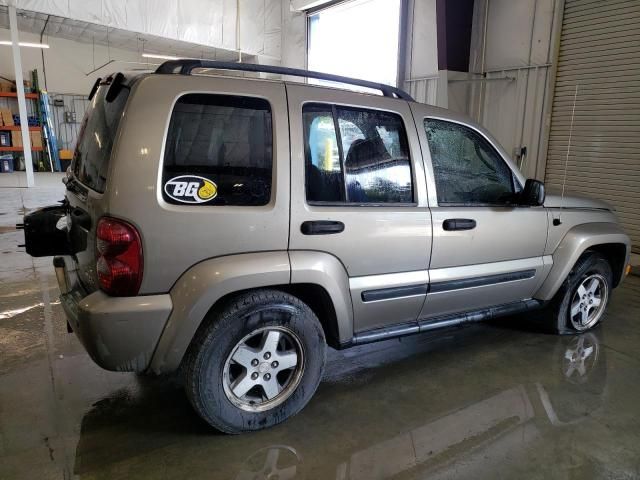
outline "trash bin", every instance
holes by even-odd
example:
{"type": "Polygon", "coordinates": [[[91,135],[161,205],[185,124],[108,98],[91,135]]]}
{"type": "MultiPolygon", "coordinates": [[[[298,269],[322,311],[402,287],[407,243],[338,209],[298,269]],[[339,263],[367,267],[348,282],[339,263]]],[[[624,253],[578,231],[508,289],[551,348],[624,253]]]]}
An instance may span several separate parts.
{"type": "Polygon", "coordinates": [[[0,173],[10,173],[14,171],[13,163],[13,159],[12,155],[4,155],[0,156],[0,173]]]}

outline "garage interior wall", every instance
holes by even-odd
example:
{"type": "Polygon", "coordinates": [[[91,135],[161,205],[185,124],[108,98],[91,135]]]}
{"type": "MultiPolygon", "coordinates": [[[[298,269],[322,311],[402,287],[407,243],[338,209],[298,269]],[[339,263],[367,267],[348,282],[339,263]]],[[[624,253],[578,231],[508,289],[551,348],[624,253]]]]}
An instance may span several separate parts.
{"type": "MultiPolygon", "coordinates": [[[[44,89],[43,56],[46,67],[46,78],[55,130],[60,148],[74,149],[80,121],[84,115],[86,95],[97,78],[117,70],[133,70],[154,69],[162,60],[141,58],[143,45],[136,41],[136,34],[129,34],[131,49],[116,48],[102,43],[107,28],[112,32],[112,42],[114,28],[86,22],[108,22],[110,16],[107,2],[92,2],[92,6],[73,11],[79,19],[73,20],[52,16],[49,28],[56,21],[66,37],[75,38],[73,34],[81,32],[81,40],[77,41],[45,34],[42,41],[50,45],[49,49],[21,47],[23,77],[29,80],[31,70],[37,70],[40,84],[44,89]],[[75,122],[68,123],[64,112],[75,112],[75,122]],[[95,5],[101,5],[102,16],[90,13],[95,5]],[[53,106],[53,100],[63,101],[64,106],[53,106]],[[117,62],[111,64],[92,72],[110,60],[117,62]],[[98,36],[92,41],[94,33],[98,36]]],[[[288,0],[268,0],[255,3],[257,7],[244,1],[240,3],[241,11],[240,27],[243,49],[243,59],[249,62],[279,64],[301,68],[305,68],[306,28],[306,14],[291,10],[288,0]],[[251,45],[256,46],[256,51],[269,53],[254,55],[246,53],[251,45]],[[262,15],[261,28],[256,28],[255,15],[262,15]],[[282,42],[285,35],[288,41],[282,42]]],[[[195,42],[199,39],[194,32],[187,34],[190,29],[183,29],[185,33],[179,43],[149,34],[140,34],[141,38],[153,39],[147,43],[156,47],[151,51],[155,53],[176,54],[172,49],[188,48],[192,51],[198,50],[198,43],[184,43],[185,37],[195,42]]],[[[27,15],[19,18],[19,24],[28,25],[36,12],[52,15],[66,12],[67,2],[18,2],[22,7],[35,9],[23,11],[27,15]]],[[[235,42],[235,0],[224,5],[224,13],[228,18],[216,28],[209,26],[210,30],[220,31],[220,41],[223,35],[235,42]],[[228,23],[234,30],[225,30],[228,23]]],[[[0,76],[10,79],[14,78],[12,50],[7,46],[0,46],[0,76]]],[[[20,30],[20,42],[40,43],[40,34],[20,30]]],[[[0,28],[0,40],[8,40],[11,34],[7,28],[0,28]]],[[[204,58],[215,58],[213,48],[209,48],[204,58]]],[[[43,27],[37,23],[29,26],[39,31],[43,27]]],[[[9,100],[5,99],[0,106],[9,107],[9,100]]],[[[122,18],[117,25],[122,26],[126,24],[122,18]]],[[[209,40],[201,37],[202,41],[212,41],[214,34],[209,40]]],[[[148,27],[147,31],[159,32],[148,27]]],[[[238,53],[231,52],[231,58],[238,53]]]]}
{"type": "MultiPolygon", "coordinates": [[[[13,0],[16,8],[128,31],[208,46],[236,50],[253,55],[265,55],[280,59],[282,0],[183,0],[179,1],[151,0],[63,0],[13,0]],[[240,10],[240,42],[237,41],[237,13],[238,5],[240,10]]],[[[0,0],[0,5],[7,5],[8,0],[0,0]]]]}
{"type": "Polygon", "coordinates": [[[625,229],[631,237],[635,253],[640,252],[640,30],[640,2],[617,0],[598,2],[591,0],[565,0],[548,145],[548,157],[545,180],[549,187],[561,188],[566,177],[566,189],[604,200],[614,205],[625,229]]]}
{"type": "MultiPolygon", "coordinates": [[[[109,48],[104,41],[107,28],[113,32],[116,27],[121,33],[128,23],[103,25],[97,22],[107,22],[110,17],[106,12],[103,16],[94,15],[85,7],[74,11],[77,20],[55,17],[56,22],[66,22],[58,28],[68,37],[78,33],[81,37],[78,41],[45,34],[43,41],[51,46],[43,51],[46,65],[48,91],[83,95],[90,88],[96,78],[109,71],[140,69],[162,62],[162,60],[141,58],[142,44],[136,42],[136,33],[131,34],[131,48],[114,48],[113,43],[109,48]],[[140,64],[112,64],[95,73],[88,73],[110,60],[125,62],[140,62],[140,64]],[[90,20],[97,23],[85,23],[90,20]]],[[[240,25],[243,60],[258,63],[282,64],[286,66],[304,68],[306,59],[306,17],[304,13],[291,10],[288,0],[261,0],[257,2],[242,0],[240,4],[241,12],[240,25]],[[261,15],[260,28],[256,27],[256,19],[261,15]],[[250,50],[260,53],[251,54],[250,50]]],[[[224,3],[224,22],[209,26],[210,31],[219,32],[208,39],[197,37],[193,26],[179,29],[182,33],[180,42],[172,42],[169,37],[159,37],[157,29],[139,27],[148,33],[141,32],[139,38],[152,38],[150,50],[148,45],[146,52],[173,55],[185,55],[176,50],[187,46],[191,56],[214,58],[213,49],[228,46],[233,50],[225,50],[233,59],[235,44],[227,44],[223,37],[235,42],[236,17],[235,12],[236,0],[223,2],[217,0],[213,3],[224,3]],[[227,25],[232,25],[233,29],[227,32],[227,25]],[[199,44],[204,48],[205,53],[198,49],[199,44]],[[208,46],[198,41],[209,42],[208,46]]],[[[36,14],[58,15],[68,11],[77,2],[17,1],[18,5],[24,7],[27,15],[23,20],[19,15],[19,22],[29,23],[28,18],[36,14]]],[[[29,78],[28,70],[38,69],[41,82],[43,82],[41,49],[22,47],[21,52],[24,78],[29,78]]],[[[14,79],[12,52],[8,46],[0,46],[0,75],[14,79]]],[[[21,29],[19,38],[23,42],[40,42],[39,34],[21,29]]],[[[0,39],[7,41],[10,37],[9,29],[0,27],[0,39]]],[[[88,3],[101,5],[106,9],[108,1],[88,3]]],[[[205,10],[217,10],[210,5],[205,10]]],[[[135,2],[126,2],[128,10],[130,5],[135,2]]],[[[0,0],[0,5],[6,4],[5,0],[0,0]]],[[[41,27],[35,23],[38,33],[41,27]]],[[[189,5],[195,2],[181,2],[189,5]]]]}
{"type": "MultiPolygon", "coordinates": [[[[135,62],[143,62],[140,54],[134,51],[110,48],[98,44],[94,45],[53,37],[49,37],[44,40],[51,46],[44,51],[46,65],[47,87],[50,92],[76,94],[87,94],[97,78],[109,72],[109,68],[89,75],[87,73],[111,59],[135,62]]],[[[21,54],[24,79],[30,78],[28,72],[34,69],[38,70],[39,80],[43,83],[41,50],[37,48],[21,47],[21,54]]],[[[11,48],[7,46],[0,46],[0,75],[6,78],[14,79],[15,75],[11,48]]],[[[20,42],[40,43],[39,35],[26,32],[20,32],[20,42]]],[[[9,30],[0,29],[0,39],[9,39],[9,30]]],[[[154,65],[158,60],[148,59],[154,65]]],[[[111,70],[120,67],[112,65],[111,70]]],[[[142,64],[137,68],[143,68],[142,64]]]]}
{"type": "Polygon", "coordinates": [[[445,107],[447,106],[446,95],[447,90],[446,83],[446,76],[441,74],[438,70],[438,54],[436,0],[406,0],[407,30],[405,40],[405,74],[404,88],[416,101],[445,107]]]}
{"type": "Polygon", "coordinates": [[[553,37],[560,13],[561,0],[475,0],[470,59],[470,72],[468,79],[450,83],[450,96],[458,98],[457,105],[467,105],[466,113],[483,125],[493,134],[517,163],[526,177],[543,179],[546,154],[544,146],[544,132],[548,126],[548,96],[552,84],[551,67],[554,50],[553,37]]]}
{"type": "Polygon", "coordinates": [[[548,128],[550,116],[549,93],[552,85],[551,66],[554,53],[554,37],[561,14],[561,0],[474,0],[469,65],[469,72],[438,69],[437,0],[408,0],[408,14],[405,89],[418,101],[444,107],[469,115],[489,129],[511,155],[527,177],[543,179],[546,161],[545,132],[548,128]]]}

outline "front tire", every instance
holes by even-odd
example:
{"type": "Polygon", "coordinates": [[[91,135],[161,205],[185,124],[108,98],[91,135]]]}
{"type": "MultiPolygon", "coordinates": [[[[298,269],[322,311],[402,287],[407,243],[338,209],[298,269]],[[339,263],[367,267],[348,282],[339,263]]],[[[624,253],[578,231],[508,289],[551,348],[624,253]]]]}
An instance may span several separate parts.
{"type": "Polygon", "coordinates": [[[582,255],[553,299],[547,309],[547,324],[554,333],[563,334],[573,334],[580,333],[590,330],[600,323],[607,306],[612,288],[612,271],[609,262],[599,253],[589,251],[582,255]]]}
{"type": "Polygon", "coordinates": [[[220,431],[233,434],[266,428],[275,425],[296,414],[305,406],[313,395],[321,379],[326,355],[326,344],[323,330],[313,311],[304,303],[292,295],[277,290],[259,290],[240,295],[210,316],[195,337],[185,359],[184,380],[186,392],[194,408],[205,421],[220,431]]]}

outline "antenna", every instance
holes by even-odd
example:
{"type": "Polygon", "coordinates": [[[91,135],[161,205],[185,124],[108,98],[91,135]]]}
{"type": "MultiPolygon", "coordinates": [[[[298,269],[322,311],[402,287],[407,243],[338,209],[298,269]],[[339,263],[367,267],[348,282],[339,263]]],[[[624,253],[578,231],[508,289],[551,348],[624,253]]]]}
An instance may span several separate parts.
{"type": "Polygon", "coordinates": [[[571,119],[569,135],[566,155],[564,169],[561,198],[560,206],[561,210],[558,216],[557,222],[558,223],[554,222],[555,225],[559,225],[562,223],[561,220],[562,209],[564,205],[564,196],[565,192],[566,182],[568,163],[570,152],[573,128],[574,125],[575,111],[578,89],[578,83],[576,83],[573,102],[571,119]]]}

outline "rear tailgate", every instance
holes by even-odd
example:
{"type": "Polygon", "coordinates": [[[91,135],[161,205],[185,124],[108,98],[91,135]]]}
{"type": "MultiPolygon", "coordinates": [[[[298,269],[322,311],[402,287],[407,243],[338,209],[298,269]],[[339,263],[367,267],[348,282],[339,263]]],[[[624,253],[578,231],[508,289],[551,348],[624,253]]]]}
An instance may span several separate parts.
{"type": "Polygon", "coordinates": [[[117,138],[119,125],[128,99],[131,83],[121,74],[116,74],[103,81],[98,82],[81,125],[69,178],[67,182],[67,198],[69,205],[67,220],[70,239],[73,246],[73,259],[79,280],[88,293],[95,291],[98,287],[96,271],[96,228],[98,219],[106,213],[106,198],[105,194],[113,146],[117,138]]]}

